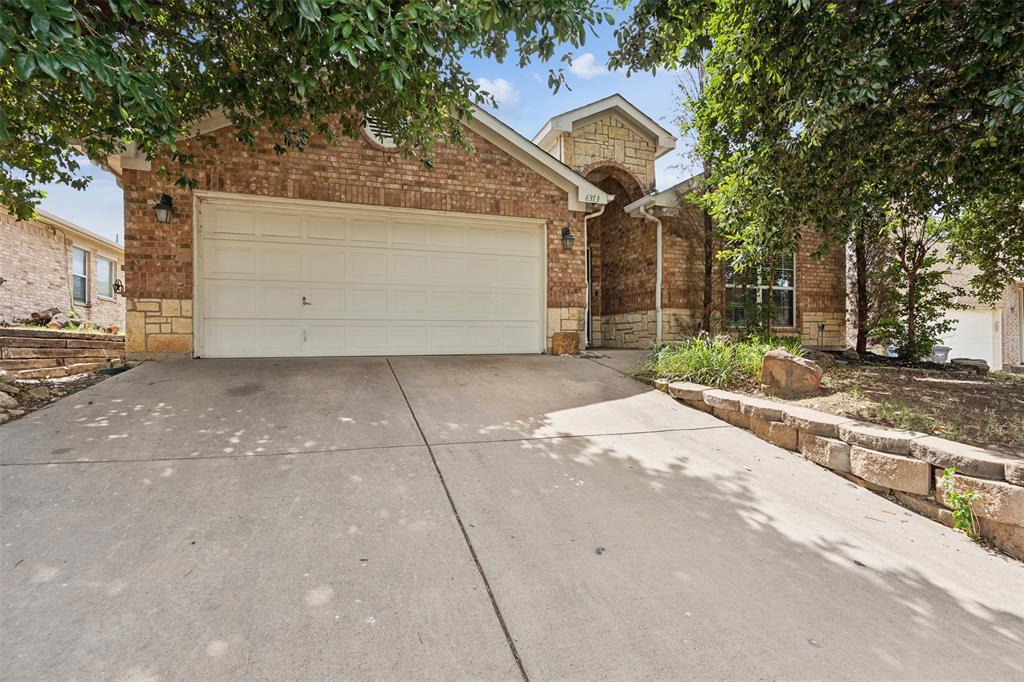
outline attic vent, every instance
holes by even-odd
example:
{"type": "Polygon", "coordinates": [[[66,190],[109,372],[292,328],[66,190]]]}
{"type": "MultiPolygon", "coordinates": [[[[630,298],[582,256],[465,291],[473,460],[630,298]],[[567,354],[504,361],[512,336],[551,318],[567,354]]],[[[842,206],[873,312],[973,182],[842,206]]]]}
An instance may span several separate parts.
{"type": "Polygon", "coordinates": [[[368,137],[377,144],[387,149],[395,149],[394,136],[393,130],[375,118],[367,117],[364,129],[368,137]]]}

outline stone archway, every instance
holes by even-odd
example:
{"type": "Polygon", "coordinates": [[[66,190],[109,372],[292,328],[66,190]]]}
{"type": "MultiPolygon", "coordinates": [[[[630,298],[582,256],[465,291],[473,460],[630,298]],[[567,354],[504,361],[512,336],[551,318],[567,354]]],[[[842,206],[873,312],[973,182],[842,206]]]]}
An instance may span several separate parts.
{"type": "Polygon", "coordinates": [[[588,221],[588,280],[590,287],[588,326],[589,342],[596,347],[643,348],[652,343],[656,335],[656,324],[654,318],[656,273],[656,234],[645,227],[644,220],[626,215],[624,207],[645,195],[644,189],[635,175],[616,162],[604,162],[583,170],[586,178],[614,197],[606,206],[602,215],[588,221]]]}

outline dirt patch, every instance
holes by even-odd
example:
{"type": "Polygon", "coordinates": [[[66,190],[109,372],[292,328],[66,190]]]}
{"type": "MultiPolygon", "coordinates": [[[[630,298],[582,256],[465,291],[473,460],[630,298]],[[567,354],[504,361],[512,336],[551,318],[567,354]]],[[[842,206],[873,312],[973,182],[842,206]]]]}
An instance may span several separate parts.
{"type": "MultiPolygon", "coordinates": [[[[1024,456],[1024,376],[997,372],[981,377],[955,371],[866,364],[853,364],[827,369],[823,377],[821,392],[813,397],[784,401],[859,420],[923,432],[1004,453],[1024,456]]],[[[733,389],[752,394],[761,394],[757,388],[750,386],[733,389]]]]}
{"type": "Polygon", "coordinates": [[[12,382],[22,391],[12,396],[18,403],[18,407],[8,409],[0,408],[0,415],[6,415],[6,421],[0,416],[0,423],[8,422],[21,418],[58,400],[62,399],[109,378],[113,374],[105,373],[90,373],[44,380],[31,380],[12,382]],[[47,395],[43,396],[41,391],[33,390],[41,387],[45,387],[47,395]]]}

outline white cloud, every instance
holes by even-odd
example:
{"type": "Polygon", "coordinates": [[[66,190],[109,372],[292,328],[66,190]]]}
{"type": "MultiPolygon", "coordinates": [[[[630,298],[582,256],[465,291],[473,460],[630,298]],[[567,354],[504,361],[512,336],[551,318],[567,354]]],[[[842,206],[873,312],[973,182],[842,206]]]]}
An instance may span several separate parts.
{"type": "Polygon", "coordinates": [[[520,98],[520,94],[516,87],[506,80],[502,78],[497,78],[493,80],[486,78],[479,78],[478,82],[482,89],[488,92],[495,98],[498,108],[506,110],[514,108],[519,104],[520,98]]]}
{"type": "Polygon", "coordinates": [[[606,66],[598,63],[594,55],[590,52],[586,52],[573,59],[570,67],[570,71],[577,76],[584,79],[588,79],[607,74],[608,70],[606,66]]]}

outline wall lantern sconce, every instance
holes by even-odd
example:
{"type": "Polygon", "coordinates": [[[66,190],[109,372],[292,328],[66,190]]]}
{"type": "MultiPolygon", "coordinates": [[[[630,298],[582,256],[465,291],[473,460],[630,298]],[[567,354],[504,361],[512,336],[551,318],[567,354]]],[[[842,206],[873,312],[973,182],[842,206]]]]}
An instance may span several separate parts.
{"type": "Polygon", "coordinates": [[[563,227],[561,235],[562,239],[563,247],[566,250],[571,250],[573,246],[575,240],[575,236],[571,232],[570,228],[567,226],[563,227]]]}
{"type": "Polygon", "coordinates": [[[159,202],[153,206],[156,216],[157,222],[163,224],[169,223],[173,212],[173,206],[172,199],[168,194],[163,194],[159,202]]]}
{"type": "Polygon", "coordinates": [[[123,282],[119,279],[115,279],[113,286],[113,290],[115,294],[119,295],[124,296],[125,292],[125,288],[123,282]]]}

